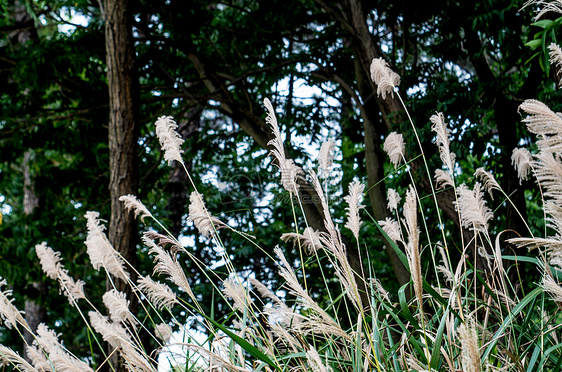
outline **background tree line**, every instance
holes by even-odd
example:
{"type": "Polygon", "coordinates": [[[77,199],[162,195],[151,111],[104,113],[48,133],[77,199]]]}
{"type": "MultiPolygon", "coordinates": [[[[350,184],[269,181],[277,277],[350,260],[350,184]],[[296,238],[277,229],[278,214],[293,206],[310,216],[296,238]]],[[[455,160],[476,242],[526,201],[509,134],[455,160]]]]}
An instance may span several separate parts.
{"type": "MultiPolygon", "coordinates": [[[[287,0],[214,2],[194,0],[13,1],[3,0],[0,45],[0,190],[3,220],[0,230],[0,276],[9,280],[28,319],[45,322],[75,339],[66,341],[70,348],[88,350],[88,335],[80,320],[56,299],[57,288],[44,277],[36,263],[34,245],[44,240],[63,253],[72,273],[85,278],[98,277],[85,260],[85,211],[97,210],[107,219],[110,239],[116,248],[142,270],[149,257],[139,244],[138,231],[150,228],[133,221],[116,199],[122,194],[135,193],[159,216],[176,236],[186,236],[189,249],[219,275],[226,272],[221,266],[220,255],[206,240],[198,238],[185,218],[190,188],[179,166],[166,167],[154,131],[154,122],[161,114],[174,116],[185,143],[185,161],[210,210],[229,223],[256,236],[262,247],[280,245],[279,236],[295,223],[284,191],[274,185],[279,181],[269,175],[275,166],[267,156],[271,137],[262,100],[269,97],[278,110],[288,152],[298,165],[312,166],[317,144],[330,136],[338,145],[336,172],[332,176],[333,193],[343,196],[331,204],[337,215],[344,215],[342,199],[350,182],[356,178],[368,184],[368,214],[378,221],[387,217],[386,188],[404,189],[409,180],[389,164],[381,148],[386,135],[394,130],[405,134],[411,153],[417,153],[403,106],[396,95],[382,100],[370,78],[371,59],[383,57],[401,77],[400,90],[408,105],[429,163],[439,165],[429,126],[429,117],[438,110],[444,112],[452,129],[452,143],[460,165],[459,174],[471,175],[481,165],[492,171],[519,211],[499,197],[492,203],[505,211],[498,229],[525,235],[523,220],[531,219],[540,227],[535,185],[519,182],[510,161],[513,148],[533,146],[516,109],[525,98],[540,98],[555,109],[559,96],[547,75],[541,46],[534,50],[524,45],[543,29],[532,25],[532,10],[519,11],[523,4],[515,1],[456,2],[287,0]]],[[[367,244],[348,254],[360,274],[359,252],[374,261],[384,285],[393,290],[409,281],[409,274],[366,217],[367,244]]],[[[239,272],[251,273],[275,287],[278,280],[268,255],[234,234],[224,233],[221,237],[239,272]]],[[[205,309],[222,315],[226,308],[207,299],[213,295],[209,281],[194,270],[191,279],[205,309]]],[[[314,203],[314,191],[304,180],[301,189],[308,224],[322,230],[322,209],[314,203]]],[[[461,225],[452,203],[455,194],[446,190],[435,195],[452,232],[461,225]]],[[[420,173],[422,190],[429,196],[433,180],[426,177],[419,158],[408,165],[420,173]]],[[[18,336],[0,326],[0,343],[17,343],[18,336]]],[[[298,261],[299,252],[287,245],[288,255],[298,261]]]]}

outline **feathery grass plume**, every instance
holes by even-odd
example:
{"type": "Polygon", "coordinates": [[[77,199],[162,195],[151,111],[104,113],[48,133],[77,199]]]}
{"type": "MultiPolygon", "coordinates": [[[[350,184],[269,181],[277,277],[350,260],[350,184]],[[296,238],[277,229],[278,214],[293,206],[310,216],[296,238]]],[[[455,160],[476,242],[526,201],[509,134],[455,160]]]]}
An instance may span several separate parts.
{"type": "Polygon", "coordinates": [[[474,176],[478,178],[483,182],[483,186],[484,188],[489,194],[492,200],[493,200],[492,190],[497,190],[501,192],[502,190],[500,186],[493,175],[482,167],[476,169],[474,176]]]}
{"type": "Polygon", "coordinates": [[[520,184],[523,180],[527,180],[529,174],[531,170],[531,166],[532,158],[531,153],[527,149],[523,148],[514,148],[512,154],[511,159],[514,166],[517,171],[520,184]]]}
{"type": "Polygon", "coordinates": [[[158,310],[162,310],[165,307],[170,308],[178,302],[175,293],[167,285],[153,280],[149,277],[140,276],[138,280],[138,287],[146,296],[158,310]]]}
{"type": "Polygon", "coordinates": [[[548,293],[553,301],[560,303],[562,303],[562,288],[550,273],[545,273],[543,277],[542,281],[540,285],[543,290],[548,293]]]}
{"type": "Polygon", "coordinates": [[[542,151],[554,152],[558,152],[562,151],[562,119],[559,114],[556,113],[549,109],[548,106],[538,100],[527,99],[518,107],[529,115],[526,118],[522,120],[526,125],[529,131],[535,134],[539,137],[537,144],[542,151]]]}
{"type": "Polygon", "coordinates": [[[129,211],[133,210],[136,219],[140,214],[141,220],[147,217],[153,218],[152,214],[149,211],[139,199],[135,195],[130,194],[119,197],[119,201],[123,202],[125,208],[129,211]]]}
{"type": "Polygon", "coordinates": [[[370,66],[371,79],[377,86],[377,92],[378,96],[382,96],[383,99],[386,99],[386,95],[390,94],[393,98],[394,88],[400,84],[400,76],[396,73],[390,69],[386,62],[383,58],[374,58],[370,66]]]}
{"type": "Polygon", "coordinates": [[[398,211],[398,206],[401,200],[401,197],[396,190],[392,189],[393,188],[388,188],[387,191],[387,196],[388,208],[391,212],[393,211],[397,213],[398,211]]]}
{"type": "Polygon", "coordinates": [[[562,50],[557,44],[553,43],[552,43],[548,46],[549,52],[549,61],[551,65],[555,65],[556,69],[555,67],[556,74],[559,80],[558,83],[559,86],[562,86],[562,50]]]}
{"type": "Polygon", "coordinates": [[[167,342],[173,335],[173,331],[171,327],[167,324],[166,323],[162,323],[154,326],[154,335],[158,337],[161,341],[167,342]]]}
{"type": "Polygon", "coordinates": [[[132,325],[136,324],[136,320],[133,314],[130,312],[129,307],[130,301],[126,299],[126,294],[118,291],[114,289],[111,289],[102,296],[102,299],[104,304],[110,313],[110,317],[113,322],[127,322],[132,325]]]}
{"type": "Polygon", "coordinates": [[[292,296],[293,295],[301,301],[304,306],[314,311],[321,319],[322,324],[327,328],[323,330],[321,328],[320,331],[324,331],[329,330],[334,333],[341,334],[343,337],[350,338],[339,326],[308,294],[301,286],[291,266],[288,262],[281,249],[278,246],[273,250],[280,261],[279,266],[279,275],[284,278],[286,282],[284,286],[292,296]]]}
{"type": "Polygon", "coordinates": [[[306,227],[302,234],[296,233],[285,233],[281,235],[281,240],[285,242],[292,241],[296,244],[297,241],[300,241],[301,246],[306,250],[308,254],[312,254],[323,247],[320,240],[319,232],[311,227],[306,227]]]}
{"type": "Polygon", "coordinates": [[[223,281],[223,286],[222,293],[228,298],[232,299],[233,303],[233,309],[244,313],[244,310],[249,307],[250,300],[248,297],[246,288],[242,285],[240,277],[236,276],[230,276],[223,281]]]}
{"type": "Polygon", "coordinates": [[[396,243],[399,242],[405,243],[402,237],[400,225],[397,221],[390,217],[388,217],[384,220],[377,221],[383,230],[389,237],[393,241],[396,243]]]}
{"type": "Polygon", "coordinates": [[[0,344],[0,366],[8,366],[12,365],[17,368],[17,370],[24,372],[38,372],[38,369],[35,368],[16,352],[9,348],[0,344]]]}
{"type": "Polygon", "coordinates": [[[188,219],[192,221],[200,233],[207,238],[213,237],[217,230],[226,226],[222,221],[215,217],[211,216],[206,207],[201,194],[195,191],[193,191],[190,195],[189,215],[188,219]]]}
{"type": "Polygon", "coordinates": [[[152,240],[146,232],[142,238],[143,242],[149,249],[149,254],[154,255],[154,263],[156,263],[153,274],[164,274],[175,284],[186,292],[191,298],[195,300],[194,294],[182,268],[177,260],[173,257],[171,253],[167,252],[152,240]]]}
{"type": "Polygon", "coordinates": [[[36,252],[40,260],[41,265],[43,270],[49,278],[56,280],[58,279],[58,272],[62,266],[59,262],[62,260],[60,256],[60,252],[55,252],[52,248],[48,247],[46,242],[42,242],[41,244],[37,244],[35,247],[36,252]]]}
{"type": "Polygon", "coordinates": [[[422,306],[423,300],[423,285],[421,263],[419,244],[419,239],[420,233],[417,221],[417,202],[415,190],[411,184],[406,193],[403,212],[404,216],[404,224],[406,228],[408,236],[408,243],[406,246],[406,251],[411,274],[414,285],[414,290],[420,307],[422,306]]]}
{"type": "Polygon", "coordinates": [[[359,214],[360,210],[364,208],[364,207],[361,203],[363,196],[365,185],[357,181],[353,181],[349,186],[349,195],[345,196],[344,199],[348,204],[347,211],[347,221],[345,226],[352,231],[354,235],[357,240],[359,239],[359,231],[362,224],[359,214]]]}
{"type": "Polygon", "coordinates": [[[450,150],[450,131],[445,123],[444,117],[442,113],[438,113],[430,116],[430,122],[432,123],[431,130],[436,133],[436,137],[435,142],[438,147],[440,157],[443,163],[451,174],[454,171],[456,158],[455,154],[450,150]]]}
{"type": "Polygon", "coordinates": [[[321,145],[317,159],[319,167],[319,175],[324,178],[328,176],[333,163],[335,148],[335,142],[330,138],[321,145]]]}
{"type": "Polygon", "coordinates": [[[262,283],[258,280],[254,278],[249,278],[250,282],[253,286],[263,298],[267,298],[272,300],[274,304],[274,307],[285,309],[291,312],[291,311],[283,301],[268,288],[262,283]]]}
{"type": "Polygon", "coordinates": [[[107,342],[112,346],[117,348],[121,348],[125,345],[131,343],[131,339],[126,330],[120,323],[109,323],[108,318],[95,311],[91,311],[87,314],[89,315],[90,323],[95,331],[102,335],[103,340],[107,342]]]}
{"type": "Polygon", "coordinates": [[[488,221],[493,218],[493,214],[490,208],[486,204],[481,191],[481,187],[480,183],[476,182],[474,190],[470,190],[464,183],[457,188],[458,197],[455,203],[458,211],[460,212],[461,222],[462,226],[471,230],[482,232],[487,232],[488,228],[488,221]]]}
{"type": "Polygon", "coordinates": [[[40,261],[43,270],[49,278],[60,281],[60,290],[68,299],[71,305],[79,299],[84,299],[85,297],[84,288],[85,282],[80,280],[76,281],[68,275],[68,270],[66,270],[60,262],[61,261],[60,252],[56,252],[51,248],[47,246],[46,242],[44,242],[35,246],[35,249],[40,261]]]}
{"type": "Polygon", "coordinates": [[[435,180],[437,189],[443,189],[447,186],[454,188],[455,186],[453,179],[450,173],[446,171],[440,169],[436,169],[435,172],[435,180]]]}
{"type": "Polygon", "coordinates": [[[60,288],[62,292],[67,298],[70,304],[73,305],[80,299],[85,299],[86,297],[84,292],[84,288],[85,282],[81,280],[76,281],[68,274],[68,270],[64,269],[59,269],[59,276],[60,288]]]}
{"type": "MultiPolygon", "coordinates": [[[[25,347],[25,350],[27,357],[31,362],[36,370],[43,371],[52,371],[52,365],[45,354],[45,352],[35,345],[35,341],[34,344],[25,347]]],[[[1,361],[1,354],[0,359],[1,361]]],[[[1,367],[1,362],[0,365],[1,367]]]]}
{"type": "Polygon", "coordinates": [[[84,215],[87,220],[87,227],[88,231],[87,238],[85,243],[87,247],[87,252],[94,268],[98,271],[102,266],[112,275],[126,281],[129,279],[129,275],[124,268],[124,262],[112,246],[104,232],[105,226],[100,223],[99,216],[99,212],[89,211],[84,215]]]}
{"type": "Polygon", "coordinates": [[[362,309],[361,299],[354,273],[347,258],[347,253],[346,248],[342,241],[340,231],[335,226],[331,216],[329,208],[321,185],[316,173],[310,170],[309,174],[312,184],[320,200],[324,214],[324,224],[326,228],[326,232],[320,233],[320,240],[322,245],[336,257],[338,263],[334,265],[336,270],[336,274],[346,290],[347,295],[357,309],[362,309]]]}
{"type": "Polygon", "coordinates": [[[7,290],[2,291],[2,286],[7,285],[6,279],[0,280],[0,319],[4,319],[4,323],[10,330],[12,327],[17,328],[17,324],[18,322],[23,325],[25,329],[30,329],[26,322],[21,313],[13,304],[14,299],[9,299],[12,295],[12,290],[5,289],[7,290]]]}
{"type": "Polygon", "coordinates": [[[291,193],[297,193],[299,186],[298,181],[304,174],[301,168],[296,165],[292,159],[287,159],[285,153],[280,131],[273,106],[268,98],[264,98],[264,105],[268,111],[268,114],[265,121],[271,126],[273,133],[273,139],[268,142],[268,146],[272,146],[274,148],[269,153],[277,160],[281,175],[281,183],[284,188],[291,193]]]}
{"type": "Polygon", "coordinates": [[[457,334],[461,344],[462,359],[461,359],[463,368],[462,369],[463,371],[472,372],[481,372],[481,361],[478,343],[478,337],[475,325],[473,319],[469,319],[458,327],[457,334]]]}
{"type": "Polygon", "coordinates": [[[37,363],[36,368],[41,369],[46,365],[50,365],[48,370],[51,370],[50,364],[52,365],[54,371],[83,372],[93,372],[93,370],[88,364],[72,355],[61,345],[58,339],[58,335],[44,324],[40,323],[37,329],[37,336],[33,343],[33,349],[30,347],[32,354],[37,357],[37,363]],[[43,355],[48,354],[48,361],[43,355]]]}
{"type": "Polygon", "coordinates": [[[390,160],[396,169],[401,162],[404,156],[405,147],[402,134],[397,133],[392,131],[387,137],[384,142],[383,147],[384,151],[388,154],[390,160]]]}
{"type": "Polygon", "coordinates": [[[184,164],[181,154],[184,152],[180,148],[184,141],[176,130],[178,126],[171,116],[162,116],[155,122],[156,134],[159,140],[161,147],[164,151],[164,159],[168,161],[168,165],[172,165],[174,160],[184,164]]]}
{"type": "Polygon", "coordinates": [[[147,354],[141,348],[141,351],[135,347],[131,344],[125,344],[121,349],[121,354],[127,365],[127,369],[131,371],[138,372],[157,372],[157,368],[155,368],[149,359],[147,354]]]}
{"type": "Polygon", "coordinates": [[[537,13],[535,17],[535,21],[539,20],[543,15],[549,12],[562,13],[562,3],[558,0],[551,1],[543,0],[528,0],[524,5],[524,7],[528,6],[532,4],[536,4],[542,6],[542,7],[537,13]]]}
{"type": "Polygon", "coordinates": [[[310,367],[313,372],[328,372],[328,370],[321,359],[316,349],[312,346],[310,348],[306,353],[307,360],[310,367]]]}

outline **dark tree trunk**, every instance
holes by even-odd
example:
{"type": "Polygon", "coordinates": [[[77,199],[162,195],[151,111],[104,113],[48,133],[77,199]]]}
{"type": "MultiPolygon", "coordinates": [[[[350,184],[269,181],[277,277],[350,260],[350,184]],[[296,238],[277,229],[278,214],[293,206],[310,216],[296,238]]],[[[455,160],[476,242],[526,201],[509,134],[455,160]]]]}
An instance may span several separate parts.
{"type": "MultiPolygon", "coordinates": [[[[137,162],[137,138],[138,81],[135,70],[133,41],[132,36],[131,18],[128,9],[129,4],[128,0],[102,0],[103,16],[105,24],[107,75],[110,103],[109,128],[109,153],[110,157],[109,172],[109,186],[111,202],[111,214],[109,226],[108,237],[113,246],[131,265],[136,266],[137,262],[136,252],[137,232],[137,223],[132,214],[123,209],[122,203],[118,200],[120,196],[137,193],[138,185],[137,162]]],[[[130,286],[119,278],[112,278],[116,289],[127,294],[127,298],[131,301],[130,310],[136,314],[137,302],[130,286]]],[[[112,358],[112,363],[116,371],[126,371],[123,359],[112,358]]],[[[130,270],[131,280],[136,281],[134,271],[130,270]]],[[[113,284],[108,280],[107,287],[112,288],[113,284]]]]}

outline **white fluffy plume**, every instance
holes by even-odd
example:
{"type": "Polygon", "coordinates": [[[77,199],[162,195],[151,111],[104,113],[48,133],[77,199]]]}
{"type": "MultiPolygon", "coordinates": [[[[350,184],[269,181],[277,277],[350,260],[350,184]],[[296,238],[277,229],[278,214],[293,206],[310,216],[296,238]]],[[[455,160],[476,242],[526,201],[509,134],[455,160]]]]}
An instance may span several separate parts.
{"type": "Polygon", "coordinates": [[[171,116],[162,116],[155,122],[156,130],[156,134],[159,140],[161,146],[164,151],[164,158],[170,166],[175,160],[183,164],[183,160],[181,155],[184,151],[179,148],[184,141],[176,130],[178,126],[171,116]]]}
{"type": "Polygon", "coordinates": [[[370,68],[371,75],[371,79],[377,86],[377,94],[386,100],[386,95],[389,94],[393,96],[394,88],[400,84],[400,76],[396,73],[390,69],[386,62],[383,58],[375,58],[372,62],[370,68]]]}

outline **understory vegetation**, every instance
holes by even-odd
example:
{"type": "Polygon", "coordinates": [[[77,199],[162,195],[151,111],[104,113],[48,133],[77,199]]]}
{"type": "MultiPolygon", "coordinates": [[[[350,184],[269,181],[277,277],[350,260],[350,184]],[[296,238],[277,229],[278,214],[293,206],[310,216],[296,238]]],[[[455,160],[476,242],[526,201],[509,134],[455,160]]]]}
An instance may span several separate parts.
{"type": "MultiPolygon", "coordinates": [[[[153,275],[144,275],[114,249],[107,238],[104,217],[94,210],[86,212],[86,250],[94,270],[105,271],[111,286],[100,300],[89,296],[89,279],[67,270],[60,253],[43,241],[34,248],[43,270],[51,282],[57,282],[71,312],[77,312],[88,329],[88,349],[82,355],[71,351],[56,332],[42,323],[34,333],[14,301],[6,280],[0,280],[0,317],[7,328],[16,330],[24,340],[25,331],[33,333],[33,341],[25,346],[27,361],[9,345],[0,345],[0,366],[7,370],[32,371],[74,371],[119,370],[121,364],[131,371],[316,371],[562,371],[562,342],[559,338],[562,271],[562,116],[540,101],[529,99],[518,106],[528,131],[536,137],[533,144],[513,150],[511,161],[521,181],[531,178],[538,184],[544,213],[543,226],[526,225],[526,232],[499,231],[494,223],[512,201],[491,172],[479,167],[472,176],[462,169],[452,149],[446,113],[437,112],[428,118],[440,167],[431,170],[428,156],[418,137],[416,124],[404,117],[409,132],[387,134],[383,148],[394,169],[389,176],[403,180],[401,190],[386,189],[387,207],[391,217],[377,221],[363,206],[369,187],[355,179],[342,197],[327,183],[337,149],[331,139],[321,145],[315,169],[303,169],[287,154],[279,122],[284,118],[267,98],[263,101],[267,123],[272,134],[270,155],[279,172],[277,180],[293,213],[292,229],[279,236],[278,246],[263,246],[251,233],[223,221],[207,204],[183,158],[182,140],[173,117],[161,116],[153,127],[163,153],[164,162],[181,165],[190,185],[189,218],[202,238],[211,242],[228,271],[215,271],[190,252],[136,195],[121,195],[122,206],[148,227],[142,236],[142,258],[153,262],[153,275]],[[274,261],[283,284],[275,288],[257,279],[255,273],[237,271],[221,234],[236,234],[274,261]],[[354,257],[353,252],[365,249],[366,236],[379,233],[411,275],[409,282],[392,291],[385,289],[370,257],[354,257]],[[188,264],[216,286],[206,299],[193,291],[192,275],[184,265],[188,264]],[[321,206],[322,229],[311,228],[302,189],[306,187],[306,194],[321,206]],[[200,305],[218,302],[229,304],[228,316],[218,318],[200,305]],[[454,208],[462,229],[450,229],[442,208],[454,208]],[[423,193],[417,178],[421,173],[433,181],[430,193],[423,193]],[[417,143],[418,153],[406,152],[407,138],[417,143]],[[454,194],[452,205],[442,205],[442,193],[454,194]],[[286,251],[295,248],[299,259],[287,259],[286,251]],[[489,206],[493,199],[501,201],[496,211],[489,206]],[[345,208],[345,218],[334,213],[345,208]],[[343,231],[351,232],[352,239],[345,238],[343,231]]],[[[381,98],[397,96],[408,114],[407,103],[403,101],[397,88],[401,79],[381,57],[371,60],[371,77],[381,98]]],[[[554,44],[549,47],[552,66],[562,66],[562,50],[554,44]]]]}

